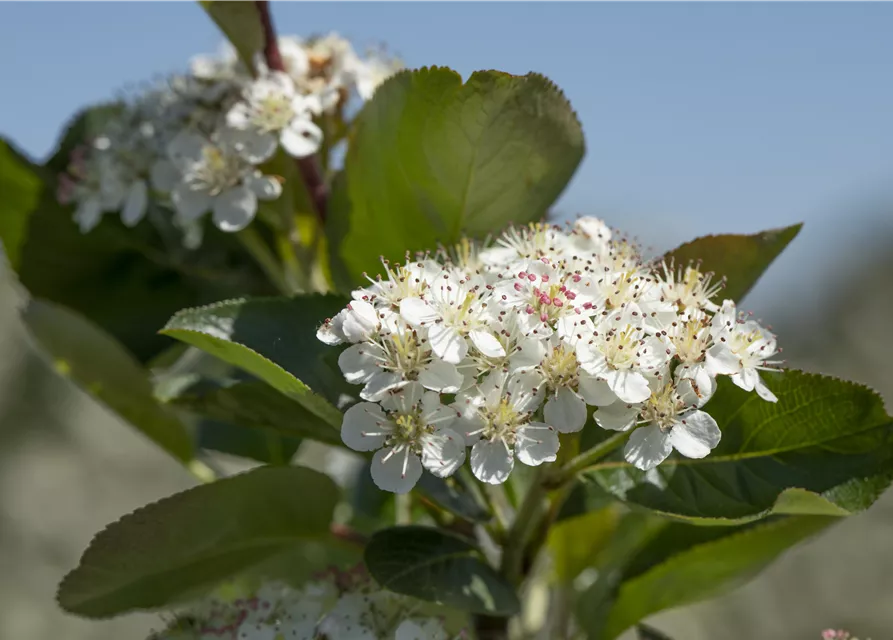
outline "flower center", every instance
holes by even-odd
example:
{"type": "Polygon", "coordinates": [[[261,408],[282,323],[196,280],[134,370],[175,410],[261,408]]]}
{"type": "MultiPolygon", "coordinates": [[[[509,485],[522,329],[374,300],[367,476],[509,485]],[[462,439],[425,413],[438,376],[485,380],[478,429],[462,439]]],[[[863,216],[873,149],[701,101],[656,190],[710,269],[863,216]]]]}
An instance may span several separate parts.
{"type": "Polygon", "coordinates": [[[273,132],[280,131],[286,128],[294,118],[295,114],[291,104],[291,100],[286,96],[281,94],[270,94],[255,103],[251,120],[253,125],[263,132],[273,132]]]}
{"type": "Polygon", "coordinates": [[[187,183],[195,190],[207,191],[211,195],[217,195],[223,191],[237,185],[241,180],[243,169],[242,161],[234,154],[227,154],[218,147],[213,145],[206,145],[202,150],[202,161],[194,165],[184,178],[187,183]]]}
{"type": "Polygon", "coordinates": [[[656,424],[664,434],[671,429],[678,415],[686,409],[686,405],[677,394],[672,384],[667,384],[661,389],[652,393],[651,397],[646,402],[641,413],[643,420],[656,424]]]}
{"type": "Polygon", "coordinates": [[[395,332],[381,338],[379,345],[383,349],[384,354],[379,366],[385,370],[400,374],[406,380],[416,380],[419,372],[431,359],[429,349],[422,347],[422,341],[414,329],[402,332],[395,332]]]}
{"type": "Polygon", "coordinates": [[[518,429],[529,421],[529,413],[516,411],[511,403],[510,398],[502,398],[497,406],[481,408],[481,416],[485,423],[482,434],[485,439],[491,440],[501,440],[509,446],[514,444],[518,429]]]}
{"type": "Polygon", "coordinates": [[[556,253],[555,243],[557,235],[555,228],[551,225],[543,223],[532,223],[523,227],[513,227],[506,230],[501,238],[496,243],[505,248],[510,248],[517,252],[520,257],[531,259],[541,258],[556,253]]]}
{"type": "Polygon", "coordinates": [[[635,300],[642,292],[649,279],[645,277],[637,270],[630,270],[617,274],[610,274],[598,280],[596,286],[605,301],[605,306],[609,309],[615,309],[635,300]]]}
{"type": "Polygon", "coordinates": [[[721,290],[723,283],[712,283],[712,274],[702,274],[696,267],[689,266],[682,272],[673,273],[671,267],[664,265],[665,282],[663,288],[663,293],[665,297],[679,306],[681,311],[690,308],[700,308],[721,290]]]}
{"type": "Polygon", "coordinates": [[[638,363],[638,349],[641,344],[639,328],[628,325],[620,330],[612,330],[604,337],[603,352],[608,363],[614,370],[623,370],[633,368],[638,363]]]}
{"type": "Polygon", "coordinates": [[[709,347],[711,342],[710,333],[705,320],[695,319],[690,319],[681,323],[673,322],[671,331],[667,336],[676,350],[677,357],[684,363],[692,363],[700,361],[706,351],[709,347]]]}
{"type": "Polygon", "coordinates": [[[562,344],[546,355],[540,366],[543,375],[549,388],[553,390],[566,387],[576,389],[578,382],[579,367],[576,356],[575,351],[562,344]]]}
{"type": "MultiPolygon", "coordinates": [[[[383,264],[387,275],[387,281],[380,274],[374,279],[366,275],[368,280],[374,284],[377,295],[388,303],[395,311],[399,311],[399,304],[404,298],[419,297],[429,288],[427,282],[405,265],[399,264],[393,269],[388,261],[384,259],[383,264]]],[[[423,265],[419,264],[417,268],[422,269],[423,265]]]]}

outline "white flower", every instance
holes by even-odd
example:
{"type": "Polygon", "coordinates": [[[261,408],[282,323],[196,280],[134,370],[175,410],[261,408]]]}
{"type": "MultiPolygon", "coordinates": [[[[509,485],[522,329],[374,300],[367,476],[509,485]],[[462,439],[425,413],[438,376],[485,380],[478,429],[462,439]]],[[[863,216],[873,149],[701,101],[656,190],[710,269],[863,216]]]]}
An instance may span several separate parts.
{"type": "Polygon", "coordinates": [[[522,463],[532,466],[556,460],[559,444],[557,432],[545,423],[532,421],[533,414],[542,402],[542,394],[539,377],[531,372],[523,372],[509,377],[496,373],[490,375],[478,388],[459,394],[453,406],[461,415],[460,421],[456,423],[456,428],[463,428],[468,442],[473,444],[471,455],[471,465],[474,475],[482,481],[491,484],[500,484],[507,480],[513,468],[515,455],[522,463]]]}
{"type": "Polygon", "coordinates": [[[468,352],[467,336],[478,350],[487,356],[497,357],[505,355],[504,349],[494,335],[491,325],[495,319],[491,306],[492,294],[479,278],[444,272],[429,286],[423,298],[404,298],[400,304],[400,313],[404,320],[415,327],[428,327],[428,338],[434,354],[448,363],[459,364],[468,352]]]}
{"type": "Polygon", "coordinates": [[[675,385],[670,383],[656,390],[640,408],[639,415],[646,426],[639,427],[632,433],[624,449],[624,456],[626,460],[641,470],[650,470],[665,460],[674,449],[688,458],[704,458],[720,442],[721,433],[715,420],[700,408],[708,400],[707,396],[700,395],[698,391],[687,378],[675,385]]]}
{"type": "MultiPolygon", "coordinates": [[[[225,133],[212,140],[191,131],[183,131],[169,145],[169,159],[180,174],[180,182],[171,190],[171,199],[177,212],[184,221],[193,221],[211,209],[214,223],[222,230],[231,232],[243,229],[251,222],[257,212],[258,200],[272,200],[278,198],[282,190],[281,184],[272,177],[264,176],[242,157],[228,140],[225,133]]],[[[157,168],[154,173],[157,177],[162,171],[157,168]]]]}
{"type": "Polygon", "coordinates": [[[680,311],[692,308],[715,312],[719,307],[710,300],[724,287],[724,282],[712,283],[713,273],[702,274],[693,264],[674,272],[674,266],[665,262],[662,266],[663,276],[660,286],[663,297],[678,306],[680,311]]]}
{"type": "Polygon", "coordinates": [[[660,374],[668,359],[665,346],[656,337],[647,335],[643,326],[629,323],[618,315],[608,317],[596,326],[589,340],[581,339],[577,341],[577,357],[583,370],[607,383],[609,388],[622,403],[641,403],[650,396],[649,378],[660,374]]]}
{"type": "MultiPolygon", "coordinates": [[[[494,372],[500,372],[507,374],[530,370],[540,364],[546,352],[544,344],[540,338],[527,335],[521,325],[520,316],[516,313],[506,313],[499,316],[491,327],[496,339],[502,347],[502,355],[488,355],[472,344],[465,359],[459,366],[464,378],[462,389],[466,389],[480,382],[482,377],[494,372]]],[[[492,349],[488,353],[495,353],[492,349]]]]}
{"type": "Polygon", "coordinates": [[[612,234],[608,226],[598,218],[586,216],[578,218],[574,223],[572,236],[573,248],[587,255],[606,255],[610,253],[610,242],[612,234]]]}
{"type": "Polygon", "coordinates": [[[399,624],[395,631],[394,640],[448,640],[448,635],[440,620],[433,618],[426,619],[415,619],[405,620],[399,624]]]}
{"type": "Polygon", "coordinates": [[[402,387],[412,381],[418,381],[427,389],[444,393],[456,393],[462,383],[462,376],[454,365],[433,356],[424,328],[415,329],[399,322],[388,332],[374,335],[367,341],[356,344],[345,350],[339,357],[339,366],[350,384],[365,384],[359,396],[368,401],[377,401],[390,391],[402,387]]]}
{"type": "Polygon", "coordinates": [[[372,54],[364,60],[355,55],[347,57],[347,72],[351,75],[358,94],[363,101],[371,99],[375,91],[384,81],[402,68],[402,63],[396,60],[386,58],[380,55],[372,54]]]}
{"type": "Polygon", "coordinates": [[[243,90],[243,100],[235,104],[226,114],[226,121],[229,126],[244,133],[240,148],[250,162],[257,164],[269,159],[274,153],[278,143],[292,156],[300,158],[311,155],[318,150],[322,139],[322,131],[312,121],[313,112],[321,110],[318,101],[298,94],[291,78],[285,72],[271,72],[254,81],[243,90]]]}
{"type": "Polygon", "coordinates": [[[410,261],[407,255],[406,263],[393,265],[387,260],[382,261],[386,277],[379,276],[374,279],[368,276],[371,286],[362,291],[363,295],[374,299],[380,304],[395,312],[399,312],[401,302],[407,298],[418,298],[423,296],[431,285],[443,271],[442,266],[429,259],[410,261]]]}
{"type": "Polygon", "coordinates": [[[560,227],[543,223],[532,223],[526,226],[510,227],[503,232],[492,247],[481,251],[480,258],[484,263],[502,268],[512,269],[519,261],[529,262],[544,258],[553,259],[560,255],[568,245],[570,241],[566,234],[562,233],[560,227]]]}
{"type": "Polygon", "coordinates": [[[347,446],[358,451],[377,451],[372,460],[371,471],[373,480],[379,488],[396,493],[406,493],[413,488],[421,475],[423,467],[435,476],[444,477],[451,475],[465,460],[465,441],[461,435],[448,427],[457,419],[456,411],[442,405],[438,394],[424,389],[419,382],[411,382],[397,391],[388,394],[381,401],[381,405],[365,402],[354,405],[345,413],[341,433],[342,439],[347,446]]]}
{"type": "Polygon", "coordinates": [[[715,376],[724,373],[734,373],[727,370],[715,359],[708,359],[706,355],[713,344],[713,336],[708,315],[696,308],[691,308],[668,325],[659,335],[674,357],[680,361],[675,371],[675,376],[680,379],[685,378],[691,379],[695,385],[708,395],[712,395],[716,387],[715,376]]]}
{"type": "Polygon", "coordinates": [[[755,391],[763,399],[775,403],[778,399],[759,377],[759,371],[775,371],[779,362],[770,360],[777,352],[776,336],[755,321],[739,317],[734,302],[726,299],[721,308],[713,318],[713,332],[715,343],[707,352],[707,361],[718,371],[731,375],[732,382],[746,391],[755,391]]]}

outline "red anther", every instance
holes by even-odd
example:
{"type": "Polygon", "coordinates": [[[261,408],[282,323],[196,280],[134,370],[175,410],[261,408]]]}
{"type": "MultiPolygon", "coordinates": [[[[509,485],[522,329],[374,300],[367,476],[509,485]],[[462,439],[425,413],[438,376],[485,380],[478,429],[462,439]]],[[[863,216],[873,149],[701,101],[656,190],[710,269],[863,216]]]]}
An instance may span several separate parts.
{"type": "Polygon", "coordinates": [[[565,296],[567,300],[571,301],[575,300],[576,296],[576,294],[571,291],[565,291],[565,296]]]}
{"type": "Polygon", "coordinates": [[[529,314],[533,314],[535,311],[533,307],[529,305],[528,305],[526,309],[526,313],[529,314]]]}
{"type": "Polygon", "coordinates": [[[540,295],[539,299],[540,303],[544,305],[548,305],[552,303],[552,299],[546,294],[544,293],[540,295]]]}
{"type": "Polygon", "coordinates": [[[544,312],[543,311],[540,315],[540,318],[541,322],[546,323],[548,320],[548,315],[544,312]]]}
{"type": "Polygon", "coordinates": [[[532,282],[536,280],[536,278],[535,274],[529,273],[531,274],[527,274],[527,279],[532,282]]]}
{"type": "Polygon", "coordinates": [[[572,279],[575,283],[576,283],[580,282],[582,278],[581,277],[579,274],[573,274],[572,279]]]}
{"type": "Polygon", "coordinates": [[[522,287],[521,284],[516,282],[514,285],[514,289],[519,292],[522,291],[522,287]]]}
{"type": "Polygon", "coordinates": [[[522,271],[518,273],[518,277],[524,279],[522,278],[527,278],[528,274],[524,271],[522,271]]]}
{"type": "Polygon", "coordinates": [[[553,298],[552,303],[557,307],[562,307],[563,303],[560,299],[556,297],[557,298],[553,298]]]}
{"type": "Polygon", "coordinates": [[[593,304],[591,302],[587,302],[583,304],[583,308],[587,310],[591,309],[593,308],[593,304]]]}
{"type": "Polygon", "coordinates": [[[548,274],[543,274],[542,276],[541,274],[541,279],[543,282],[547,282],[549,281],[549,277],[548,274]]]}

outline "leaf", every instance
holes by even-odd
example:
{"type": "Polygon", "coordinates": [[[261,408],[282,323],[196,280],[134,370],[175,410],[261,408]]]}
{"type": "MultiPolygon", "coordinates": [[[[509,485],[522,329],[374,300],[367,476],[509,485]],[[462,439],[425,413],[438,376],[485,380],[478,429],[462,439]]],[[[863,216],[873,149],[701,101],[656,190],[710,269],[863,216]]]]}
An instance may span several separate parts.
{"type": "Polygon", "coordinates": [[[654,628],[644,625],[637,625],[637,634],[638,640],[673,640],[668,635],[654,628]]]}
{"type": "Polygon", "coordinates": [[[426,250],[456,243],[464,233],[481,238],[511,223],[525,224],[542,218],[570,180],[585,151],[581,127],[565,96],[542,75],[515,76],[495,71],[477,71],[463,84],[460,75],[450,69],[433,67],[398,73],[383,84],[357,117],[342,176],[335,180],[327,225],[333,248],[352,284],[360,282],[363,271],[374,273],[380,269],[379,256],[401,260],[406,251],[426,250]]]}
{"type": "Polygon", "coordinates": [[[264,437],[269,435],[284,436],[292,439],[308,438],[339,446],[343,445],[339,430],[297,402],[262,382],[244,382],[228,387],[214,389],[202,394],[187,394],[175,400],[174,404],[219,421],[228,422],[246,427],[264,437]]]}
{"type": "Polygon", "coordinates": [[[549,531],[548,543],[556,578],[560,583],[571,583],[585,569],[591,566],[617,529],[621,518],[619,510],[613,505],[592,512],[558,521],[549,531]]]}
{"type": "Polygon", "coordinates": [[[53,178],[58,174],[66,171],[71,163],[71,154],[76,148],[90,144],[93,139],[105,132],[107,123],[122,112],[126,108],[123,103],[114,102],[95,105],[82,109],[73,116],[66,125],[63,133],[53,153],[44,165],[48,175],[53,178]]]}
{"type": "Polygon", "coordinates": [[[35,166],[7,142],[0,138],[0,191],[3,195],[0,212],[0,240],[12,269],[18,268],[22,246],[26,237],[29,217],[40,201],[44,185],[39,168],[35,166]]]}
{"type": "Polygon", "coordinates": [[[193,452],[192,441],[183,424],[155,400],[147,373],[124,347],[88,320],[73,311],[46,301],[31,299],[22,312],[22,320],[56,371],[73,381],[176,458],[184,462],[192,459],[193,452]]]}
{"type": "Polygon", "coordinates": [[[756,283],[763,273],[800,231],[802,224],[796,224],[791,226],[766,231],[751,235],[738,235],[732,234],[708,236],[698,238],[675,249],[662,257],[667,263],[674,262],[677,268],[683,267],[692,261],[700,261],[701,265],[699,269],[703,272],[713,272],[717,278],[726,277],[725,287],[720,295],[725,299],[740,301],[756,283]]]}
{"type": "Polygon", "coordinates": [[[59,604],[69,612],[93,618],[106,617],[134,610],[161,607],[214,585],[270,558],[297,548],[307,540],[321,537],[327,534],[338,495],[338,489],[327,476],[309,469],[294,467],[262,467],[249,472],[185,491],[146,506],[113,523],[95,537],[76,568],[61,583],[58,595],[59,604]]]}
{"type": "Polygon", "coordinates": [[[817,533],[838,520],[834,517],[818,516],[792,516],[759,524],[744,531],[693,547],[671,558],[641,575],[622,584],[616,601],[608,616],[604,637],[609,640],[618,636],[626,629],[655,612],[690,603],[731,590],[753,577],[789,547],[817,533]]]}
{"type": "Polygon", "coordinates": [[[311,388],[328,391],[328,397],[335,402],[345,383],[342,376],[328,364],[333,349],[318,340],[314,334],[321,323],[345,306],[346,301],[336,296],[315,295],[292,298],[266,298],[230,300],[203,307],[182,310],[172,318],[161,332],[205,351],[256,376],[287,396],[336,429],[340,429],[341,413],[321,396],[312,392],[311,388]]]}
{"type": "Polygon", "coordinates": [[[600,489],[628,503],[692,522],[708,524],[733,524],[761,518],[773,513],[843,515],[863,510],[877,498],[893,478],[893,421],[884,410],[882,399],[869,388],[836,379],[792,370],[781,373],[761,373],[780,399],[778,403],[766,403],[755,394],[743,391],[724,378],[720,380],[719,390],[705,407],[722,429],[722,440],[716,449],[703,459],[688,459],[675,455],[650,472],[642,472],[623,461],[620,452],[583,475],[600,489]]]}
{"type": "Polygon", "coordinates": [[[418,526],[407,526],[382,530],[373,535],[366,547],[365,562],[371,574],[379,584],[391,591],[442,604],[468,612],[501,616],[510,616],[519,612],[520,604],[511,586],[480,558],[480,554],[471,542],[461,537],[436,529],[418,526]]]}
{"type": "Polygon", "coordinates": [[[437,477],[432,474],[424,473],[415,487],[422,495],[449,512],[471,522],[485,522],[490,520],[490,514],[468,491],[460,476],[456,475],[446,479],[437,477]]]}
{"type": "Polygon", "coordinates": [[[244,64],[250,69],[254,69],[254,55],[262,50],[264,45],[264,34],[258,11],[255,2],[241,1],[200,0],[200,4],[235,48],[244,64]]]}
{"type": "Polygon", "coordinates": [[[203,449],[211,450],[242,457],[273,465],[285,465],[289,463],[302,443],[301,438],[286,437],[267,429],[252,428],[220,420],[201,419],[198,423],[198,439],[197,446],[203,449]]]}

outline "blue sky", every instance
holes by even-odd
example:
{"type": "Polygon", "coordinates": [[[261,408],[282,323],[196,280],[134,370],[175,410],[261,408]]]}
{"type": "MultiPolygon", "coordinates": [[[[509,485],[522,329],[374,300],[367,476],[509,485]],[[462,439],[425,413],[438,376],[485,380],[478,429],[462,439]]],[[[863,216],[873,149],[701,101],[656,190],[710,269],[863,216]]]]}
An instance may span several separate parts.
{"type": "MultiPolygon", "coordinates": [[[[876,204],[890,194],[893,155],[893,3],[775,4],[390,3],[273,3],[274,18],[281,33],[306,34],[337,29],[361,48],[383,40],[411,66],[447,65],[466,75],[479,67],[515,72],[540,71],[561,86],[580,116],[587,137],[588,153],[557,209],[564,214],[597,213],[659,251],[706,232],[750,232],[803,220],[807,227],[749,303],[758,310],[779,292],[806,300],[821,276],[858,260],[881,231],[893,232],[893,204],[885,211],[876,204]]],[[[51,149],[61,126],[80,106],[112,97],[118,90],[158,74],[182,69],[193,54],[215,51],[222,37],[197,5],[189,3],[0,3],[0,132],[39,158],[51,149]]]]}

